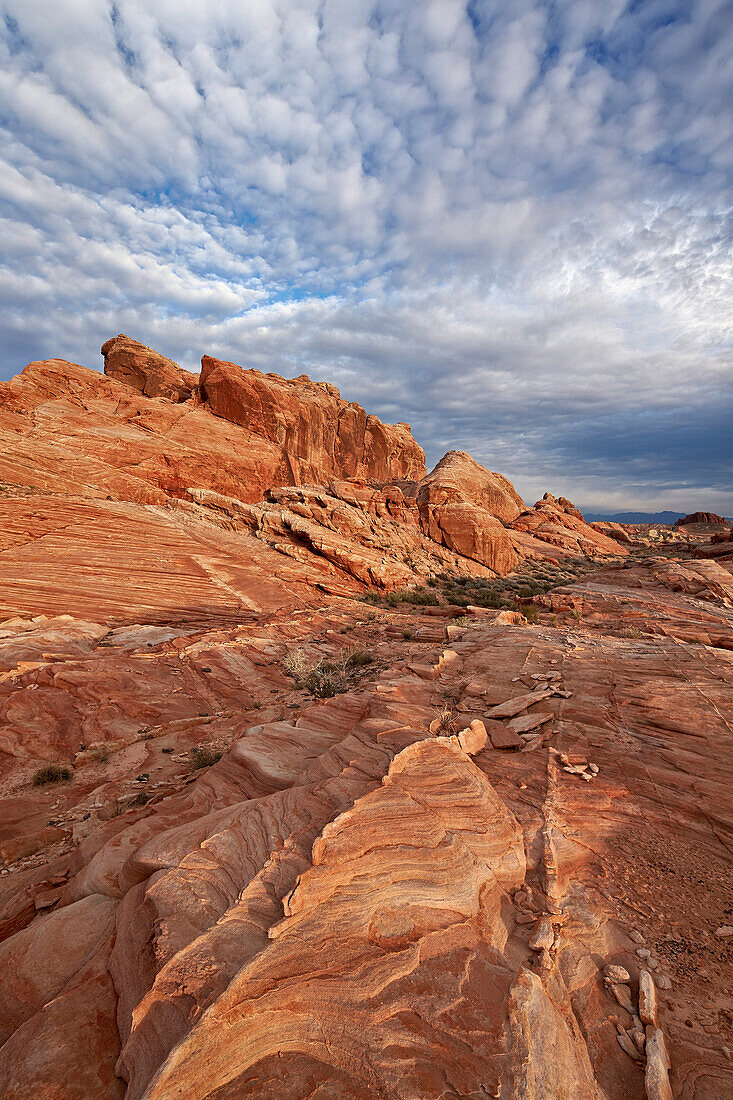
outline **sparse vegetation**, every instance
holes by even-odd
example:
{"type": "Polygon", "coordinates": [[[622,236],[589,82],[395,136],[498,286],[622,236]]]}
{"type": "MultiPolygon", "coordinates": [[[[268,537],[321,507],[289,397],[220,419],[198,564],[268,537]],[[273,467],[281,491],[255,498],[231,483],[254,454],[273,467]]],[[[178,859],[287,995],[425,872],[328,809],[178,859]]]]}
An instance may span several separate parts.
{"type": "Polygon", "coordinates": [[[401,633],[403,640],[412,640],[413,636],[412,632],[408,630],[403,630],[401,633]]]}
{"type": "Polygon", "coordinates": [[[373,663],[374,659],[373,655],[363,648],[358,647],[354,647],[343,657],[343,662],[346,668],[351,669],[361,668],[369,665],[373,663]]]}
{"type": "Polygon", "coordinates": [[[303,682],[306,690],[316,698],[330,698],[347,691],[348,684],[344,674],[330,662],[322,662],[312,668],[303,682]]]}
{"type": "Polygon", "coordinates": [[[191,749],[189,756],[190,766],[194,769],[199,769],[210,766],[218,762],[223,755],[221,751],[204,746],[196,746],[191,749]]]}
{"type": "Polygon", "coordinates": [[[520,609],[526,620],[529,624],[534,625],[540,621],[540,615],[539,608],[533,604],[522,606],[520,609]]]}
{"type": "Polygon", "coordinates": [[[41,786],[58,782],[71,780],[73,776],[73,772],[69,767],[53,764],[49,764],[38,769],[34,774],[32,782],[34,786],[41,786]]]}
{"type": "Polygon", "coordinates": [[[299,681],[303,681],[312,669],[313,665],[307,653],[304,649],[299,647],[293,653],[289,654],[284,658],[282,663],[285,671],[299,681]]]}
{"type": "Polygon", "coordinates": [[[447,703],[441,708],[434,708],[435,719],[438,723],[436,734],[446,736],[456,732],[456,725],[457,721],[453,706],[447,703]]]}
{"type": "Polygon", "coordinates": [[[628,626],[622,630],[622,636],[629,639],[637,639],[643,636],[641,630],[636,627],[632,626],[628,626]]]}

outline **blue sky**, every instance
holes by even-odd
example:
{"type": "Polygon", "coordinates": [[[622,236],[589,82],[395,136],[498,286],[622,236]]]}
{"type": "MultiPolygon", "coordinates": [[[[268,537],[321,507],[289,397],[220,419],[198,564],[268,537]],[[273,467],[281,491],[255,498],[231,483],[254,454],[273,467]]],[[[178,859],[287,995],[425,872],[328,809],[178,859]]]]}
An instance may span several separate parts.
{"type": "Polygon", "coordinates": [[[433,463],[448,448],[461,447],[511,478],[528,500],[550,488],[596,510],[709,508],[733,514],[731,220],[733,85],[733,3],[720,0],[511,0],[347,0],[116,0],[0,0],[0,286],[0,377],[9,377],[33,358],[60,357],[100,368],[99,344],[124,331],[194,369],[204,351],[264,370],[325,379],[387,420],[408,420],[433,463]]]}

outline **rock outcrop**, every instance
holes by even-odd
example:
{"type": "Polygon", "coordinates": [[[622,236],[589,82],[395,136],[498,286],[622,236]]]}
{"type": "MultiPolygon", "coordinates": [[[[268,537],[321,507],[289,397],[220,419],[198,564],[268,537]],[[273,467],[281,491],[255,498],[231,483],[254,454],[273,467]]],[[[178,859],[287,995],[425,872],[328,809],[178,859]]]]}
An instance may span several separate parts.
{"type": "Polygon", "coordinates": [[[674,527],[684,527],[690,525],[698,524],[728,526],[727,522],[725,518],[717,514],[709,512],[698,511],[687,515],[675,521],[674,527]]]}
{"type": "MultiPolygon", "coordinates": [[[[130,620],[131,573],[108,595],[110,618],[22,616],[0,625],[0,856],[0,963],[0,1095],[106,1100],[236,1097],[507,1096],[555,1100],[653,1097],[716,1100],[733,1092],[730,1008],[733,968],[728,923],[733,771],[725,746],[733,697],[733,612],[719,595],[718,563],[644,559],[609,567],[541,598],[536,625],[484,611],[447,625],[427,609],[377,610],[319,593],[317,606],[293,600],[287,591],[238,622],[197,611],[197,621],[166,621],[130,620]],[[318,699],[319,670],[328,665],[345,678],[335,695],[318,699]],[[72,777],[35,786],[36,769],[52,761],[72,777]]],[[[217,527],[203,560],[221,539],[246,537],[217,527]]]]}
{"type": "Polygon", "coordinates": [[[579,509],[564,497],[556,498],[551,493],[545,493],[544,497],[529,510],[524,511],[512,521],[511,525],[515,546],[528,557],[543,556],[542,544],[556,547],[565,553],[593,558],[605,555],[624,553],[623,544],[629,541],[615,530],[606,531],[602,525],[586,523],[579,509]]]}
{"type": "Polygon", "coordinates": [[[338,390],[328,383],[312,382],[306,375],[290,380],[203,356],[200,380],[200,396],[216,415],[243,427],[281,449],[282,460],[273,477],[272,485],[324,484],[334,477],[372,479],[382,482],[395,479],[419,479],[425,474],[425,457],[406,424],[385,425],[377,417],[369,415],[359,405],[342,400],[338,390]]]}
{"type": "Polygon", "coordinates": [[[517,557],[504,525],[519,516],[523,502],[507,479],[484,468],[465,452],[451,451],[446,454],[432,471],[421,481],[417,491],[417,504],[423,529],[430,538],[467,558],[480,562],[501,574],[508,573],[517,563],[517,557]]]}
{"type": "Polygon", "coordinates": [[[197,376],[183,369],[179,365],[150,348],[124,335],[120,334],[106,342],[101,349],[104,360],[104,374],[128,386],[147,397],[159,397],[176,402],[189,400],[196,390],[198,381],[197,376]]]}

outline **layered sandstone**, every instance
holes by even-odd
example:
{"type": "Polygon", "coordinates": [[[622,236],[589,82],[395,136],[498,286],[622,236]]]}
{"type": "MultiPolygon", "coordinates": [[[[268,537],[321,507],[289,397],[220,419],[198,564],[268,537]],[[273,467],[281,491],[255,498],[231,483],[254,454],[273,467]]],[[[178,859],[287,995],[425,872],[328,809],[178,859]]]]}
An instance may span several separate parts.
{"type": "Polygon", "coordinates": [[[216,415],[243,426],[282,450],[282,461],[274,476],[273,485],[323,483],[334,477],[385,480],[404,478],[421,478],[425,472],[425,454],[414,440],[408,424],[386,425],[356,404],[344,401],[335,387],[327,383],[312,382],[305,374],[293,380],[240,367],[205,355],[202,359],[200,395],[216,415]]]}
{"type": "Polygon", "coordinates": [[[682,1100],[718,1100],[733,1090],[729,1009],[733,966],[725,930],[733,823],[727,716],[733,703],[733,616],[720,563],[639,558],[547,594],[534,627],[488,612],[447,625],[417,610],[373,612],[343,599],[293,607],[286,594],[245,621],[146,621],[131,622],[123,588],[108,622],[72,615],[13,619],[0,628],[1,802],[0,960],[9,979],[0,986],[0,1093],[14,1100],[33,1095],[110,1098],[375,1096],[641,1099],[668,1091],[682,1100]],[[345,659],[355,645],[373,656],[333,698],[315,699],[291,670],[345,659]],[[33,771],[51,759],[72,769],[71,781],[35,788],[33,771]],[[224,753],[212,766],[192,770],[191,751],[202,744],[224,753]]]}
{"type": "Polygon", "coordinates": [[[176,363],[150,348],[124,335],[120,334],[106,342],[100,350],[104,360],[104,374],[149,397],[159,397],[178,402],[189,400],[196,390],[198,381],[197,376],[183,369],[176,363]]]}
{"type": "Polygon", "coordinates": [[[542,544],[556,547],[563,553],[593,558],[627,552],[624,545],[632,541],[615,529],[619,524],[608,530],[608,525],[588,524],[577,507],[564,497],[556,498],[548,492],[529,510],[524,511],[512,521],[511,526],[516,547],[529,557],[543,556],[542,544]]]}
{"type": "Polygon", "coordinates": [[[451,450],[421,482],[417,491],[417,504],[423,529],[430,538],[467,558],[481,562],[501,574],[509,572],[517,563],[517,557],[504,525],[518,516],[524,504],[507,479],[484,468],[465,452],[451,450]]]}

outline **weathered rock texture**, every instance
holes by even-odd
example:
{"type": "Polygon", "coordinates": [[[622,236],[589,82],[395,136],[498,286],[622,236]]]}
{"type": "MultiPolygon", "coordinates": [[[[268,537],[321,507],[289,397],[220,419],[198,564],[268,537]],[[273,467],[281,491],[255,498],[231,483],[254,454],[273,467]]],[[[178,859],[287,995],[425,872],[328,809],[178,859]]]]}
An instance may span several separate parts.
{"type": "Polygon", "coordinates": [[[466,557],[486,565],[501,574],[509,573],[518,559],[504,525],[514,519],[522,509],[523,503],[509,481],[501,475],[488,471],[464,452],[454,451],[447,453],[430,474],[422,480],[417,492],[417,501],[422,527],[431,539],[466,557]]]}
{"type": "Polygon", "coordinates": [[[106,342],[102,347],[101,352],[104,358],[104,373],[148,397],[160,397],[179,402],[188,400],[195,392],[198,381],[197,376],[183,369],[179,365],[150,348],[122,334],[106,342]]]}
{"type": "Polygon", "coordinates": [[[281,463],[274,472],[270,485],[320,484],[334,477],[374,479],[378,481],[405,478],[419,479],[425,472],[425,457],[406,424],[385,425],[377,417],[368,415],[359,405],[342,400],[337,389],[328,383],[313,382],[305,375],[293,380],[255,370],[245,370],[234,364],[203,356],[200,384],[201,397],[216,415],[242,426],[282,450],[281,463]]]}
{"type": "Polygon", "coordinates": [[[556,617],[529,628],[486,613],[465,626],[446,626],[419,610],[370,614],[347,600],[294,609],[287,601],[240,624],[129,621],[124,594],[108,623],[72,616],[17,618],[0,627],[1,802],[0,957],[7,980],[0,985],[0,1092],[13,1100],[31,1096],[142,1098],[195,1097],[517,1097],[718,1100],[733,1090],[729,1007],[733,981],[731,941],[715,935],[729,907],[733,764],[722,748],[731,735],[733,618],[716,571],[701,588],[700,561],[652,561],[611,568],[544,597],[556,617]],[[348,673],[345,692],[317,701],[287,670],[346,658],[356,644],[374,659],[348,673]],[[35,788],[33,770],[50,759],[73,769],[72,781],[35,788]],[[200,745],[224,752],[213,766],[193,770],[191,750],[200,745]]]}
{"type": "Polygon", "coordinates": [[[258,594],[243,591],[239,579],[260,573],[265,592],[273,579],[297,577],[285,563],[261,565],[272,556],[253,544],[252,537],[280,555],[294,559],[307,571],[306,584],[324,583],[330,591],[354,591],[354,584],[390,588],[405,586],[437,572],[504,574],[517,567],[520,558],[620,552],[618,544],[562,510],[549,526],[546,510],[532,526],[533,536],[506,527],[524,507],[510,483],[461,452],[451,452],[425,477],[424,456],[406,425],[386,426],[355,404],[343,401],[334,387],[302,378],[291,381],[204,357],[201,380],[153,350],[123,335],[104,344],[105,375],[58,359],[34,363],[0,389],[0,508],[8,506],[0,544],[19,558],[13,579],[19,599],[4,606],[6,611],[106,613],[104,595],[93,612],[91,577],[135,570],[155,607],[175,573],[174,560],[161,544],[193,558],[193,574],[206,573],[218,589],[214,603],[261,605],[258,594]],[[88,545],[88,559],[53,587],[42,579],[44,555],[57,571],[68,554],[67,538],[74,551],[88,545]],[[117,561],[108,548],[129,525],[131,558],[117,561]],[[65,603],[67,587],[85,597],[65,603]],[[237,534],[225,539],[215,529],[224,526],[237,534]]]}
{"type": "Polygon", "coordinates": [[[526,510],[508,482],[454,451],[426,479],[403,428],[378,427],[329,388],[208,363],[201,384],[140,345],[117,337],[106,356],[123,381],[56,360],[31,366],[0,390],[0,1091],[8,1099],[106,1100],[371,1098],[577,1100],[716,1100],[733,1094],[733,936],[729,936],[733,831],[733,564],[730,541],[644,551],[587,525],[570,501],[549,496],[526,510]],[[442,571],[489,577],[523,559],[577,555],[602,559],[581,582],[551,589],[523,611],[438,607],[367,608],[351,598],[370,587],[396,588],[442,571]],[[317,470],[321,484],[291,483],[317,470]]]}

